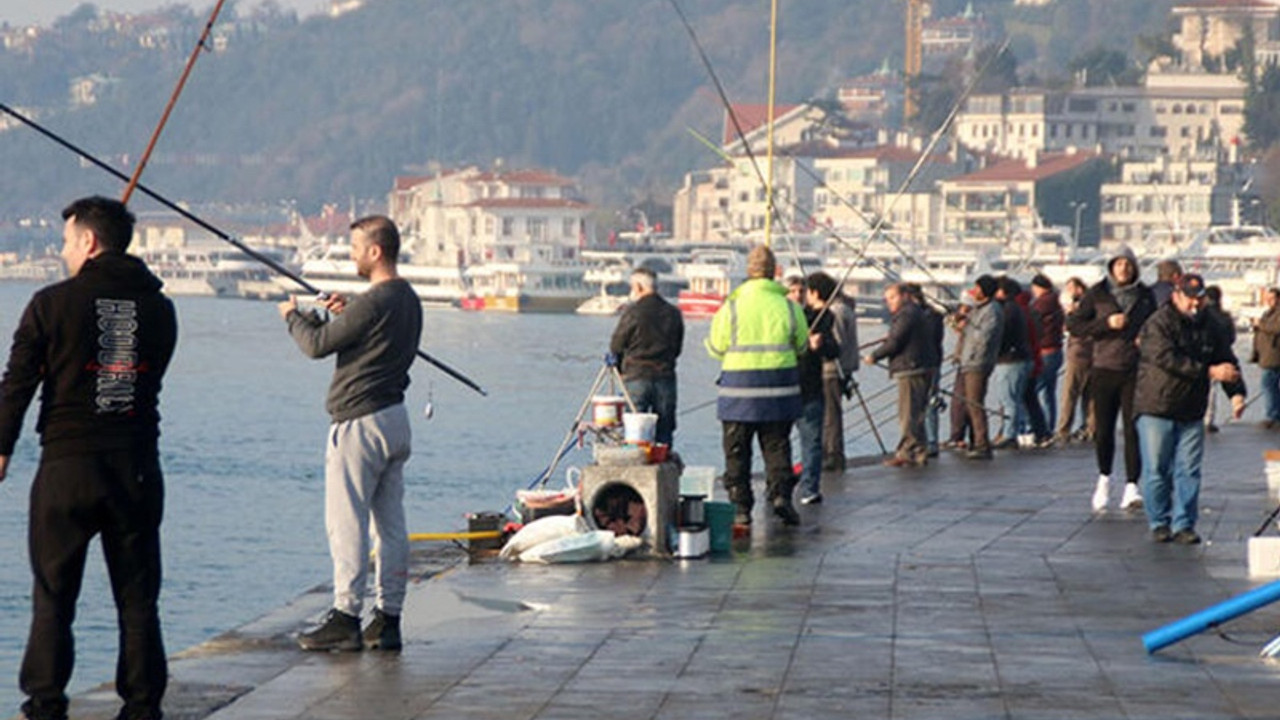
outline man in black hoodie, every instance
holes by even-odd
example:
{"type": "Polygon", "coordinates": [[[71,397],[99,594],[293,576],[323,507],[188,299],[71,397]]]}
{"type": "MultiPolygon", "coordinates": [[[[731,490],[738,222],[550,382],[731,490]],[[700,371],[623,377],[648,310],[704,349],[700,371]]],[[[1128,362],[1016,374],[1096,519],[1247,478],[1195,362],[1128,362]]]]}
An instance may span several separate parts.
{"type": "Polygon", "coordinates": [[[157,444],[159,433],[158,399],[163,377],[176,344],[177,326],[173,305],[160,291],[162,284],[138,258],[125,254],[132,237],[134,218],[122,203],[99,196],[75,201],[64,210],[63,256],[70,278],[37,291],[26,308],[15,333],[6,372],[0,383],[0,479],[4,478],[27,409],[38,387],[42,395],[37,427],[43,447],[30,498],[30,559],[34,576],[32,626],[20,674],[20,688],[28,697],[21,710],[30,720],[58,720],[67,718],[66,688],[74,665],[72,626],[88,545],[99,534],[118,612],[121,643],[115,686],[125,704],[118,717],[124,720],[161,719],[161,701],[167,685],[167,664],[156,603],[161,585],[160,528],[164,491],[157,444]]]}
{"type": "Polygon", "coordinates": [[[1136,258],[1128,247],[1122,247],[1109,263],[1107,276],[1087,291],[1075,312],[1068,316],[1066,323],[1070,334],[1093,339],[1092,362],[1089,381],[1095,416],[1095,445],[1099,476],[1091,499],[1094,512],[1106,511],[1109,499],[1111,472],[1114,459],[1117,416],[1122,416],[1124,424],[1126,481],[1120,507],[1132,511],[1142,506],[1142,496],[1138,489],[1141,467],[1133,404],[1138,372],[1138,348],[1136,340],[1143,324],[1156,310],[1156,301],[1150,289],[1139,280],[1136,258]]]}

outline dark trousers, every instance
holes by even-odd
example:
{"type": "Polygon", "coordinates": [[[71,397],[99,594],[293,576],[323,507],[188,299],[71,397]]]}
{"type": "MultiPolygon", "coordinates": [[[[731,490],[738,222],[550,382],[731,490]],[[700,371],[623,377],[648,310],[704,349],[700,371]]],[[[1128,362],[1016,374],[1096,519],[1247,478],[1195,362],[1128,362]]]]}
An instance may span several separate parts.
{"type": "Polygon", "coordinates": [[[1089,364],[1068,360],[1067,362],[1060,405],[1060,412],[1056,434],[1064,436],[1071,434],[1077,405],[1083,417],[1082,428],[1091,434],[1095,432],[1095,424],[1089,380],[1091,369],[1089,364]]]}
{"type": "Polygon", "coordinates": [[[67,705],[65,690],[75,662],[72,629],[89,543],[98,534],[117,607],[120,643],[116,673],[116,690],[126,704],[121,717],[158,716],[168,677],[157,604],[161,583],[160,526],[163,510],[163,480],[157,453],[153,448],[143,452],[115,451],[41,459],[30,497],[29,553],[34,579],[32,624],[20,675],[20,689],[29,697],[28,714],[64,711],[67,705]]]}
{"type": "Polygon", "coordinates": [[[822,382],[822,398],[824,405],[824,411],[822,432],[823,468],[832,471],[843,472],[846,466],[844,430],[843,425],[843,392],[840,377],[834,374],[828,374],[824,372],[822,382]]]}
{"type": "Polygon", "coordinates": [[[965,442],[971,442],[971,425],[969,419],[968,404],[965,400],[965,378],[966,372],[962,369],[957,369],[955,374],[949,411],[950,415],[950,431],[949,440],[954,443],[965,442]]]}
{"type": "Polygon", "coordinates": [[[676,424],[677,390],[676,377],[649,379],[631,379],[624,382],[626,389],[636,406],[637,412],[651,412],[658,416],[656,425],[654,443],[671,445],[676,424]]]}
{"type": "Polygon", "coordinates": [[[985,405],[988,383],[991,372],[991,367],[974,367],[964,370],[964,403],[967,409],[973,439],[972,449],[979,452],[989,452],[991,448],[987,412],[985,405]]]}
{"type": "Polygon", "coordinates": [[[1095,368],[1091,370],[1090,380],[1095,420],[1095,445],[1099,474],[1110,475],[1114,461],[1117,421],[1122,417],[1124,425],[1124,451],[1127,482],[1137,483],[1141,473],[1141,463],[1133,408],[1137,378],[1135,373],[1095,368]]]}
{"type": "Polygon", "coordinates": [[[1037,441],[1047,439],[1051,434],[1042,408],[1039,402],[1036,386],[1038,377],[1031,377],[1026,384],[1023,395],[1023,399],[1027,409],[1027,424],[1019,430],[1029,430],[1034,436],[1037,441]]]}
{"type": "Polygon", "coordinates": [[[796,483],[796,479],[792,469],[790,437],[792,422],[765,422],[757,423],[722,421],[725,462],[724,485],[731,501],[741,508],[749,510],[755,503],[751,484],[752,438],[757,438],[765,465],[767,498],[771,501],[780,496],[790,497],[796,483]]]}

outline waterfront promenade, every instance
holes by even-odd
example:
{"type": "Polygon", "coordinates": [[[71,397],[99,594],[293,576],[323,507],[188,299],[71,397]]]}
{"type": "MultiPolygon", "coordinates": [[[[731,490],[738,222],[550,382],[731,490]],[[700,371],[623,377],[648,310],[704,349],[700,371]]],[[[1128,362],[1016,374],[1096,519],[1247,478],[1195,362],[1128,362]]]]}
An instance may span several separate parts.
{"type": "MultiPolygon", "coordinates": [[[[1280,664],[1257,657],[1261,646],[1280,631],[1280,603],[1227,624],[1148,657],[1141,634],[1265,582],[1246,578],[1245,542],[1269,511],[1261,452],[1280,445],[1280,435],[1241,423],[1208,438],[1199,547],[1151,543],[1142,514],[1088,512],[1095,474],[1091,447],[1001,453],[989,464],[946,455],[920,471],[863,466],[825,481],[826,504],[801,508],[803,526],[783,529],[758,505],[751,539],[738,540],[731,557],[688,561],[620,561],[588,565],[526,566],[487,561],[449,566],[446,557],[423,555],[407,601],[403,653],[309,654],[295,650],[290,636],[329,606],[324,587],[260,620],[174,658],[166,716],[174,720],[523,719],[911,718],[915,719],[1280,718],[1280,664]]],[[[111,718],[118,705],[108,685],[74,699],[72,718],[111,718]]]]}

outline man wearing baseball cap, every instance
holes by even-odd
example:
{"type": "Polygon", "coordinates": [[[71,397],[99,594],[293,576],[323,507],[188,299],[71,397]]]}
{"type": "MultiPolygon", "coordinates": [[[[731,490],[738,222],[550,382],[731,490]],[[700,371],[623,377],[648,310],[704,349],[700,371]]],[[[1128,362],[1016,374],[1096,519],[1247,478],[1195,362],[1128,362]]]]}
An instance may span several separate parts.
{"type": "Polygon", "coordinates": [[[1221,381],[1231,398],[1237,417],[1242,412],[1246,390],[1240,374],[1239,363],[1225,337],[1217,331],[1202,310],[1207,302],[1205,284],[1200,275],[1185,274],[1176,282],[1170,301],[1159,308],[1143,326],[1139,336],[1139,361],[1134,407],[1142,463],[1144,506],[1154,541],[1191,545],[1201,542],[1196,530],[1205,430],[1203,421],[1211,380],[1221,381]]]}

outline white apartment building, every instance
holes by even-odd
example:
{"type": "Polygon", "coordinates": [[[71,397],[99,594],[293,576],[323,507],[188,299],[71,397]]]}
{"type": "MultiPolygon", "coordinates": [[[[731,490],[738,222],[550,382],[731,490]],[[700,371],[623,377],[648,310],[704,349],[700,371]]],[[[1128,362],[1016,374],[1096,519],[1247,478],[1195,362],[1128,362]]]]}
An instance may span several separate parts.
{"type": "Polygon", "coordinates": [[[1165,156],[1148,161],[1124,163],[1119,181],[1103,184],[1100,191],[1101,211],[1101,239],[1103,243],[1144,244],[1154,237],[1165,235],[1177,236],[1214,225],[1233,223],[1233,209],[1250,167],[1222,163],[1212,160],[1175,160],[1165,156]]]}
{"type": "Polygon", "coordinates": [[[580,249],[594,233],[590,207],[581,197],[573,180],[540,170],[486,170],[472,167],[441,171],[429,176],[397,177],[387,200],[391,218],[398,224],[405,239],[405,251],[417,263],[439,265],[467,265],[490,261],[557,264],[577,261],[580,249]]]}
{"type": "Polygon", "coordinates": [[[1199,73],[1171,72],[1149,74],[1145,86],[1082,88],[1065,92],[1018,89],[1004,95],[982,95],[971,97],[955,122],[955,137],[963,145],[973,150],[1026,159],[1035,151],[1059,151],[1074,147],[1092,148],[1123,157],[1147,158],[1167,154],[1175,158],[1190,158],[1216,155],[1225,146],[1242,143],[1245,84],[1234,76],[1199,73]]]}

